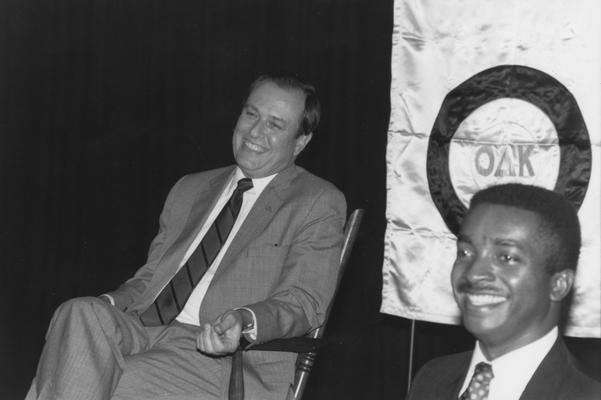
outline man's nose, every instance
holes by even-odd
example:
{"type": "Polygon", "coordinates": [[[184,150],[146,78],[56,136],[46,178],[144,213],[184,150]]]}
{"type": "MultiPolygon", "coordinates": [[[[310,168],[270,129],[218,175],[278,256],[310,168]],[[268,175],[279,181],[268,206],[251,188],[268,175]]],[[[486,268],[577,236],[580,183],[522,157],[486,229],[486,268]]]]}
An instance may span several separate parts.
{"type": "Polygon", "coordinates": [[[254,122],[249,131],[251,137],[256,137],[260,136],[263,130],[263,122],[260,120],[258,120],[254,122]]]}
{"type": "Polygon", "coordinates": [[[488,255],[479,255],[473,259],[473,261],[466,267],[465,275],[468,280],[473,282],[477,281],[481,281],[494,280],[494,275],[492,269],[491,261],[488,255]]]}

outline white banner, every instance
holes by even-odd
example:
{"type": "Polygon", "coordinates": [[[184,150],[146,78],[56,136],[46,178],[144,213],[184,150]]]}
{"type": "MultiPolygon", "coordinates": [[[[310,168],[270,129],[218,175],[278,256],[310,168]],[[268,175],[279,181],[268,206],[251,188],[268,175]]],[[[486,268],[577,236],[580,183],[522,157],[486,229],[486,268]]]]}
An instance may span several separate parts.
{"type": "Polygon", "coordinates": [[[597,0],[485,0],[423,1],[395,0],[392,60],[391,109],[387,154],[387,223],[383,272],[382,312],[407,318],[454,324],[460,323],[450,284],[450,272],[455,256],[455,234],[473,192],[496,183],[517,182],[542,186],[566,195],[579,209],[583,240],[567,336],[601,337],[601,118],[601,3],[597,0]]]}

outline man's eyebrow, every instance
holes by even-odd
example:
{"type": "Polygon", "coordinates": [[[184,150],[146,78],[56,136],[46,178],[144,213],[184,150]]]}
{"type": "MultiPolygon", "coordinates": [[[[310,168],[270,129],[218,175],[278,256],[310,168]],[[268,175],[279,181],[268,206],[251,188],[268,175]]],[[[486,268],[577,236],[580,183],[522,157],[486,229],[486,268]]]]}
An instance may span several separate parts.
{"type": "Polygon", "coordinates": [[[270,118],[275,120],[283,124],[285,124],[287,123],[285,119],[282,118],[272,114],[272,115],[269,116],[270,118]]]}
{"type": "Polygon", "coordinates": [[[519,249],[520,249],[524,248],[520,241],[512,240],[514,239],[504,238],[496,238],[492,240],[494,245],[515,247],[519,249]]]}

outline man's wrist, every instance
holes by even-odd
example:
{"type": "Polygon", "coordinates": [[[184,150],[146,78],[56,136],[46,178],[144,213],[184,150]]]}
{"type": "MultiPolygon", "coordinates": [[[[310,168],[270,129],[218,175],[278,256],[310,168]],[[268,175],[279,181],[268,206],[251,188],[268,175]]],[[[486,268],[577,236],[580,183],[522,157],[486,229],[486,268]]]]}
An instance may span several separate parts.
{"type": "Polygon", "coordinates": [[[255,324],[254,319],[252,313],[248,309],[242,308],[238,308],[234,310],[236,311],[240,314],[242,321],[242,330],[245,331],[254,329],[255,324]]]}

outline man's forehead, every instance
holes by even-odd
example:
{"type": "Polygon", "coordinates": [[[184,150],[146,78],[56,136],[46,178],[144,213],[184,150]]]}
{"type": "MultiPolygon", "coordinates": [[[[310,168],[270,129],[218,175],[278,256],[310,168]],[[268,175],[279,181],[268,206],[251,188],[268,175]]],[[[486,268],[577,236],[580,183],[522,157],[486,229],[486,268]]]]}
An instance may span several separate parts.
{"type": "Polygon", "coordinates": [[[469,236],[471,232],[478,230],[484,230],[492,238],[502,238],[517,231],[526,231],[532,233],[538,232],[540,225],[540,218],[535,212],[516,207],[490,203],[481,203],[470,209],[467,214],[461,226],[458,237],[464,237],[469,236]]]}
{"type": "Polygon", "coordinates": [[[305,94],[300,89],[294,88],[282,87],[270,81],[266,81],[261,83],[254,88],[247,99],[247,103],[269,99],[273,101],[281,101],[304,109],[305,94]]]}
{"type": "Polygon", "coordinates": [[[466,219],[474,215],[478,218],[482,218],[485,216],[505,216],[509,218],[521,218],[525,217],[529,220],[538,220],[538,215],[536,212],[523,208],[511,205],[500,204],[487,202],[483,202],[469,209],[466,214],[466,219]]]}

